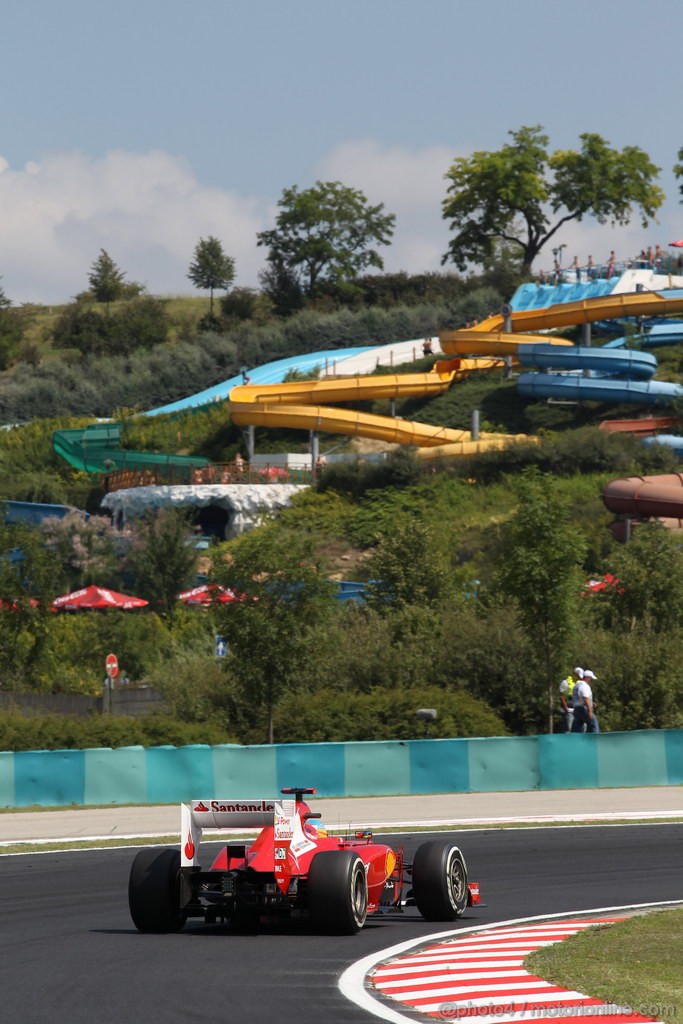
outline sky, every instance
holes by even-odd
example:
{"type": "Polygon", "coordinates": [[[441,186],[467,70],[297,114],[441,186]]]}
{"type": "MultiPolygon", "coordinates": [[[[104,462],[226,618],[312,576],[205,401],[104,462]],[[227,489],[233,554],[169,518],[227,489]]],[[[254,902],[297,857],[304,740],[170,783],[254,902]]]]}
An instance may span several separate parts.
{"type": "MultiPolygon", "coordinates": [[[[683,1],[663,0],[648,6],[640,0],[345,0],[341,5],[319,0],[116,0],[115,5],[82,0],[23,0],[3,12],[3,54],[0,69],[0,284],[11,303],[63,304],[88,287],[88,272],[103,248],[127,276],[156,295],[198,295],[186,275],[199,239],[215,235],[236,264],[235,287],[256,287],[266,253],[255,235],[273,227],[284,188],[308,189],[318,181],[341,181],[397,217],[392,244],[381,250],[386,272],[424,273],[455,269],[440,262],[451,238],[441,208],[447,189],[446,174],[454,159],[481,150],[499,150],[520,126],[544,126],[551,150],[579,147],[582,132],[596,132],[616,148],[640,146],[661,170],[658,182],[667,197],[656,222],[643,230],[637,213],[628,227],[613,230],[589,220],[564,226],[551,245],[564,245],[563,261],[631,257],[645,247],[683,239],[683,206],[673,167],[683,143],[681,51],[683,1]]],[[[535,268],[552,268],[552,251],[545,250],[535,268]]]]}

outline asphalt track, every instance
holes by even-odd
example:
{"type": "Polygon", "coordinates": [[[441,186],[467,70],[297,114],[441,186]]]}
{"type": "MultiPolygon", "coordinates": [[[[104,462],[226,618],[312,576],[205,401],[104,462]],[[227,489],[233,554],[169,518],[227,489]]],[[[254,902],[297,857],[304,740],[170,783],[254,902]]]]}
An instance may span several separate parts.
{"type": "MultiPolygon", "coordinates": [[[[348,1002],[337,989],[337,977],[354,961],[397,943],[445,930],[423,921],[414,910],[370,921],[357,937],[320,937],[299,926],[263,928],[258,934],[235,933],[221,926],[188,925],[181,934],[165,936],[140,935],[133,929],[127,912],[126,887],[133,850],[114,850],[0,856],[2,907],[0,975],[3,1020],[27,1024],[119,1024],[123,1021],[175,1024],[217,1024],[224,1021],[351,1024],[371,1019],[364,1011],[348,1002]]],[[[454,834],[468,860],[471,878],[480,882],[486,906],[466,911],[461,928],[534,915],[566,913],[634,903],[683,900],[683,823],[673,823],[502,830],[496,827],[454,834]]],[[[390,841],[405,843],[408,858],[425,835],[409,832],[390,841]]],[[[508,821],[514,814],[515,796],[506,794],[508,821]]],[[[597,792],[583,793],[587,812],[597,792]]],[[[681,808],[682,789],[669,791],[681,808]]],[[[384,801],[384,818],[390,819],[393,811],[384,801]]]]}

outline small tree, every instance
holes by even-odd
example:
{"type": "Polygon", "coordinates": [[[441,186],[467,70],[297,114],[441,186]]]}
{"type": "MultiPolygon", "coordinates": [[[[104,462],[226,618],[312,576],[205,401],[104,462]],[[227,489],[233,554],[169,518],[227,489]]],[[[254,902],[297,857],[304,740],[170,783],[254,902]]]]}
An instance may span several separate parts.
{"type": "Polygon", "coordinates": [[[235,278],[235,262],[233,258],[225,254],[220,241],[212,235],[205,239],[201,238],[194,250],[194,259],[189,268],[188,277],[197,288],[210,291],[210,317],[213,317],[213,294],[215,289],[222,288],[228,288],[235,278]]]}
{"type": "Polygon", "coordinates": [[[389,536],[382,540],[367,563],[367,571],[375,581],[367,590],[367,604],[381,612],[387,613],[407,605],[418,605],[422,607],[431,607],[451,596],[453,589],[452,578],[445,560],[438,549],[435,536],[429,526],[412,519],[397,523],[389,536]]]}
{"type": "Polygon", "coordinates": [[[177,597],[190,583],[196,571],[197,552],[193,543],[192,530],[188,514],[182,509],[170,508],[147,514],[136,526],[128,559],[128,566],[133,576],[138,593],[149,600],[153,608],[158,609],[172,621],[177,606],[177,597]]]}
{"type": "MultiPolygon", "coordinates": [[[[680,162],[674,166],[674,172],[675,176],[679,179],[683,179],[683,146],[678,153],[678,159],[680,162]]],[[[683,204],[683,180],[680,186],[679,185],[679,190],[682,196],[681,201],[683,204]]]]}
{"type": "Polygon", "coordinates": [[[106,251],[102,249],[99,256],[92,266],[89,276],[89,282],[94,298],[98,301],[106,304],[108,312],[110,303],[123,295],[125,288],[125,276],[106,251]]]}
{"type": "Polygon", "coordinates": [[[7,369],[16,355],[24,332],[22,320],[12,308],[12,302],[6,295],[0,284],[0,370],[7,369]]]}
{"type": "Polygon", "coordinates": [[[544,674],[548,697],[549,731],[553,731],[554,691],[564,670],[576,624],[581,592],[582,571],[581,566],[585,551],[585,542],[581,534],[569,524],[567,506],[558,493],[554,479],[535,470],[526,470],[518,483],[519,508],[504,530],[502,562],[498,577],[502,590],[516,601],[523,629],[533,649],[538,650],[538,660],[544,674]]]}

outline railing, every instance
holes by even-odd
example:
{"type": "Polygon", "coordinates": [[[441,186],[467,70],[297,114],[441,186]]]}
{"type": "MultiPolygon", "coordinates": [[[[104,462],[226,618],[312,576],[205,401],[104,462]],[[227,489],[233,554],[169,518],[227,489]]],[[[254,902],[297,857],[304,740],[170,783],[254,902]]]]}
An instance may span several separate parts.
{"type": "Polygon", "coordinates": [[[572,284],[578,282],[587,282],[619,276],[629,269],[648,269],[657,274],[676,276],[683,276],[683,256],[673,256],[669,254],[662,253],[651,258],[642,255],[624,260],[617,260],[612,264],[606,263],[558,268],[553,271],[540,271],[538,282],[542,284],[572,284]]]}
{"type": "Polygon", "coordinates": [[[192,467],[172,465],[157,466],[145,469],[122,469],[113,471],[103,476],[103,488],[106,493],[118,490],[149,486],[161,486],[233,484],[270,484],[277,483],[310,484],[314,477],[312,471],[298,468],[286,468],[268,465],[264,466],[252,466],[247,462],[240,463],[217,463],[202,467],[192,467]]]}

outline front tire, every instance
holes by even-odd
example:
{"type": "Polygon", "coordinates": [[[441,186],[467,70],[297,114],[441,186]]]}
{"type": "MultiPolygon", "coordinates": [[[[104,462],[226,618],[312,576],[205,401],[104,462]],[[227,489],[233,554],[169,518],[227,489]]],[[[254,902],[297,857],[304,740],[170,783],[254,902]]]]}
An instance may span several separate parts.
{"type": "Polygon", "coordinates": [[[426,921],[451,921],[462,915],[466,909],[468,900],[467,870],[464,858],[458,847],[450,842],[437,840],[424,843],[419,846],[414,857],[412,873],[413,895],[417,908],[426,921]]]}
{"type": "Polygon", "coordinates": [[[163,933],[180,931],[186,920],[186,914],[180,910],[180,851],[168,848],[161,851],[152,848],[140,851],[135,858],[131,867],[128,890],[129,908],[134,925],[140,932],[163,933]]]}
{"type": "Polygon", "coordinates": [[[368,893],[365,866],[360,857],[350,851],[322,851],[314,856],[310,865],[307,886],[307,900],[310,919],[315,929],[328,934],[355,934],[362,928],[367,917],[368,893]]]}

